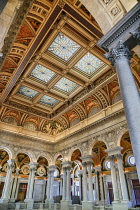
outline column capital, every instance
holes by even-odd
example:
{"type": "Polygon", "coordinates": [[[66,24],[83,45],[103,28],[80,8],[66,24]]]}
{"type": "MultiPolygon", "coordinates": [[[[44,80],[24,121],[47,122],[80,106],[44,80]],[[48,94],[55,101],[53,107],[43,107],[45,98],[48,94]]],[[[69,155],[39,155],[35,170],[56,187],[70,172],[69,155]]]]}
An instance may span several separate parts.
{"type": "Polygon", "coordinates": [[[55,165],[51,165],[47,167],[49,172],[54,172],[57,167],[55,165]]]}
{"type": "Polygon", "coordinates": [[[10,159],[6,162],[8,163],[8,168],[12,168],[16,165],[13,164],[17,161],[14,159],[10,159]]]}
{"type": "Polygon", "coordinates": [[[140,45],[140,25],[135,31],[131,31],[130,34],[132,34],[133,37],[137,40],[137,44],[140,45]]]}
{"type": "Polygon", "coordinates": [[[64,161],[66,162],[62,162],[62,168],[64,168],[71,167],[72,161],[64,161]]]}
{"type": "Polygon", "coordinates": [[[116,147],[108,149],[107,149],[104,151],[108,153],[108,156],[117,155],[117,154],[121,154],[121,149],[122,151],[123,147],[117,146],[116,147]]]}
{"type": "Polygon", "coordinates": [[[105,53],[105,57],[110,61],[112,65],[115,65],[115,62],[118,60],[126,58],[129,60],[130,60],[133,54],[133,53],[134,52],[130,51],[129,50],[122,42],[122,40],[120,40],[118,45],[115,49],[114,47],[110,52],[105,53]]]}
{"type": "Polygon", "coordinates": [[[33,169],[35,170],[37,165],[39,164],[37,162],[33,162],[29,164],[30,168],[30,170],[33,169]]]}
{"type": "Polygon", "coordinates": [[[82,161],[83,162],[87,162],[85,163],[89,162],[92,162],[93,156],[91,155],[87,155],[85,156],[84,156],[80,158],[82,161]]]}
{"type": "Polygon", "coordinates": [[[96,171],[94,172],[100,172],[101,170],[101,166],[99,166],[92,168],[96,171]]]}

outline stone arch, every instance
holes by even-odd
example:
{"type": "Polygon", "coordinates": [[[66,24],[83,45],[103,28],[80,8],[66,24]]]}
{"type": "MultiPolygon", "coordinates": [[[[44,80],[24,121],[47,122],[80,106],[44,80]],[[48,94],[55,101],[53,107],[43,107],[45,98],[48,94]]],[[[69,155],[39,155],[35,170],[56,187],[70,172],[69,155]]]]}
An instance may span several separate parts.
{"type": "Polygon", "coordinates": [[[92,155],[92,149],[96,143],[100,141],[104,142],[108,150],[109,146],[108,146],[108,143],[104,139],[101,139],[101,140],[99,139],[98,140],[95,140],[95,141],[93,140],[92,143],[89,144],[89,153],[87,154],[92,155]],[[93,142],[94,141],[94,142],[93,142]]]}
{"type": "Polygon", "coordinates": [[[63,159],[63,154],[61,153],[56,153],[53,159],[54,166],[55,164],[55,163],[58,157],[61,156],[62,156],[63,159]]]}
{"type": "Polygon", "coordinates": [[[14,156],[16,158],[19,153],[23,153],[27,155],[28,155],[28,156],[30,160],[30,162],[35,162],[35,157],[33,153],[32,152],[25,149],[22,149],[22,148],[16,152],[14,156]]]}
{"type": "Polygon", "coordinates": [[[119,91],[113,96],[112,100],[112,104],[114,104],[121,100],[122,100],[120,91],[119,91]]]}
{"type": "Polygon", "coordinates": [[[81,153],[82,156],[82,151],[80,147],[76,146],[77,147],[72,147],[69,152],[68,155],[68,160],[71,161],[71,159],[72,155],[75,150],[79,150],[81,153]]]}
{"type": "Polygon", "coordinates": [[[123,129],[119,131],[121,132],[119,132],[117,137],[116,146],[120,146],[120,143],[123,135],[127,132],[129,132],[128,128],[121,128],[123,129]]]}
{"type": "Polygon", "coordinates": [[[12,149],[7,147],[8,146],[4,147],[6,146],[0,146],[0,149],[4,150],[8,153],[9,157],[9,159],[13,159],[14,157],[14,153],[12,149]]]}
{"type": "Polygon", "coordinates": [[[36,163],[38,161],[39,157],[44,157],[48,162],[48,166],[51,165],[52,165],[53,161],[52,155],[51,157],[50,155],[45,153],[42,153],[40,154],[36,157],[36,163]]]}

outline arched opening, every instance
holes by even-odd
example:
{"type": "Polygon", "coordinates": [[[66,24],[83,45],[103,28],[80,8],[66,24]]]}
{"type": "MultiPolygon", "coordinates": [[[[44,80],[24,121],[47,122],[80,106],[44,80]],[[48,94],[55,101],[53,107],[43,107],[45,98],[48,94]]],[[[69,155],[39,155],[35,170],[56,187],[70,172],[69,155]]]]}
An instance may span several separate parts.
{"type": "Polygon", "coordinates": [[[24,201],[25,197],[26,197],[28,182],[30,170],[30,159],[28,155],[24,153],[18,153],[16,157],[16,169],[15,174],[16,172],[16,177],[18,177],[17,182],[17,188],[15,194],[15,200],[20,201],[24,201]]]}
{"type": "Polygon", "coordinates": [[[79,187],[81,186],[80,171],[82,170],[81,159],[81,151],[79,149],[75,149],[77,150],[74,150],[71,156],[71,161],[73,162],[72,165],[72,170],[71,183],[72,187],[71,192],[73,204],[80,204],[81,197],[82,191],[83,190],[79,187]]]}
{"type": "Polygon", "coordinates": [[[0,175],[1,179],[0,186],[0,196],[1,198],[3,189],[4,185],[5,179],[6,176],[8,163],[6,162],[9,160],[9,156],[7,152],[8,151],[6,151],[2,149],[0,149],[0,175]]]}

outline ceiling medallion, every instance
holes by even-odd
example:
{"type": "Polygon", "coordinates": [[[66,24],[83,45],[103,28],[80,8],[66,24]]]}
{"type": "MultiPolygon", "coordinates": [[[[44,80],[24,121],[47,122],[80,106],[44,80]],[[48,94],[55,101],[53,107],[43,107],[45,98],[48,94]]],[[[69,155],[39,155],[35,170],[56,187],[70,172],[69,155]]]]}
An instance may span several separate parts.
{"type": "Polygon", "coordinates": [[[76,51],[80,49],[80,45],[79,45],[75,42],[62,33],[59,33],[55,40],[53,42],[48,49],[48,51],[49,51],[59,57],[66,61],[67,61],[74,55],[76,51]]]}

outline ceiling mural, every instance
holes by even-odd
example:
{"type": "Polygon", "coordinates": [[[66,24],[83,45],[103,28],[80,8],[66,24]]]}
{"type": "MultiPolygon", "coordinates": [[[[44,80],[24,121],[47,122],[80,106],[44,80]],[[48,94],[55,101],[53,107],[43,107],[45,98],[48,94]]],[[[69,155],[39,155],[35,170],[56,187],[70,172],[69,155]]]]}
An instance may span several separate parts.
{"type": "MultiPolygon", "coordinates": [[[[37,1],[32,1],[29,8],[23,18],[20,24],[18,20],[15,20],[13,30],[9,31],[8,39],[6,38],[3,50],[4,57],[1,62],[0,77],[0,103],[1,107],[0,119],[2,122],[12,124],[16,126],[21,126],[29,130],[46,133],[50,135],[56,135],[79,122],[95,114],[101,110],[117,102],[120,98],[113,99],[119,91],[119,86],[116,74],[109,62],[104,56],[104,51],[96,45],[97,41],[103,36],[101,29],[94,18],[82,4],[79,0],[59,1],[53,0],[43,1],[39,0],[37,1]]],[[[138,59],[136,55],[133,58],[133,73],[139,82],[139,76],[138,59]]],[[[24,10],[25,8],[20,8],[24,10]]]]}

